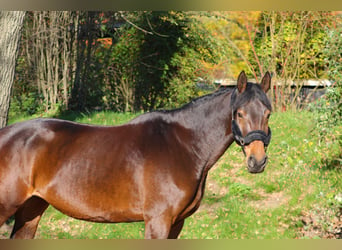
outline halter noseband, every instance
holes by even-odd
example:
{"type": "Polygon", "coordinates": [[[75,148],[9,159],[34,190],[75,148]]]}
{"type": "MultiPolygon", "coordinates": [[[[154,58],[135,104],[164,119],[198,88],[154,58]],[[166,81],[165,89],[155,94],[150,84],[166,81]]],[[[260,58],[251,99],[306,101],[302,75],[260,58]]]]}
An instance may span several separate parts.
{"type": "Polygon", "coordinates": [[[233,118],[232,120],[232,130],[234,138],[238,145],[243,146],[241,147],[248,145],[252,142],[256,140],[259,140],[263,142],[265,147],[266,147],[269,145],[271,138],[271,130],[268,126],[268,134],[261,130],[255,130],[250,132],[244,137],[243,137],[240,129],[237,123],[233,118]]]}

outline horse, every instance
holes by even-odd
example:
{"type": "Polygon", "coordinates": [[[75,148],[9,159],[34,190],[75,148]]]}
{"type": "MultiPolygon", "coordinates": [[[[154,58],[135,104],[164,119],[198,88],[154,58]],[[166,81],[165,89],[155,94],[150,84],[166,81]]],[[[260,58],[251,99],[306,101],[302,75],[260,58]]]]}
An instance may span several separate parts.
{"type": "Polygon", "coordinates": [[[243,70],[239,75],[234,89],[221,87],[212,93],[199,97],[177,109],[153,111],[138,116],[125,124],[117,126],[97,126],[50,118],[40,118],[13,124],[0,129],[0,226],[14,215],[15,222],[9,238],[34,238],[40,218],[49,205],[71,217],[82,220],[105,223],[134,222],[143,221],[145,226],[145,239],[177,238],[181,232],[185,219],[194,213],[199,207],[204,194],[207,173],[234,141],[241,146],[246,158],[247,170],[251,173],[262,173],[267,163],[266,148],[270,142],[271,132],[268,123],[272,108],[266,93],[270,89],[271,77],[268,72],[264,75],[260,84],[249,83],[243,70]]]}

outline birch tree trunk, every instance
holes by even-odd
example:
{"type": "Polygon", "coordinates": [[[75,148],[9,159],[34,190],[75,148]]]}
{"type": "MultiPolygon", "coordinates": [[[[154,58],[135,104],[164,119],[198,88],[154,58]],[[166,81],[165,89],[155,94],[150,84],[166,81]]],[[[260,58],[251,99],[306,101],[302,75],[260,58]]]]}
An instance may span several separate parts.
{"type": "Polygon", "coordinates": [[[0,128],[6,126],[8,118],[8,114],[10,102],[11,93],[13,82],[17,55],[20,35],[25,14],[25,11],[1,11],[0,14],[0,80],[0,128]]]}

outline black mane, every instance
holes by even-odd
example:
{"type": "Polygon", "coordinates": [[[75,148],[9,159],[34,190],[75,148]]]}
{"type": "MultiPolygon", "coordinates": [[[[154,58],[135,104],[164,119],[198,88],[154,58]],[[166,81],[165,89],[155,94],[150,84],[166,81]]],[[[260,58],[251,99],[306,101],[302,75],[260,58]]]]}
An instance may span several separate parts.
{"type": "Polygon", "coordinates": [[[227,93],[231,92],[231,88],[221,87],[219,89],[213,92],[206,95],[201,96],[194,99],[189,102],[178,108],[172,109],[163,109],[151,111],[141,115],[137,117],[130,121],[130,123],[136,123],[141,122],[152,119],[152,118],[156,119],[160,119],[162,114],[163,119],[168,119],[186,111],[190,112],[190,114],[192,114],[194,109],[201,106],[209,102],[213,99],[226,93],[227,93]]]}
{"type": "Polygon", "coordinates": [[[225,93],[230,92],[231,92],[231,88],[221,87],[220,88],[213,92],[206,95],[201,96],[193,99],[189,102],[178,108],[167,110],[157,110],[154,112],[158,112],[167,113],[181,111],[187,109],[188,109],[194,106],[201,105],[202,103],[206,103],[207,101],[212,99],[225,93]]]}

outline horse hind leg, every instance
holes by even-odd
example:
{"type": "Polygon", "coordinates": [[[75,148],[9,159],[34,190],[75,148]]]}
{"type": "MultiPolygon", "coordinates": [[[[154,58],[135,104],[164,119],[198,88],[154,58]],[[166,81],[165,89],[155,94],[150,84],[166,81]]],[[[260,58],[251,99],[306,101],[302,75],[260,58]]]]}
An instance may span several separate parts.
{"type": "Polygon", "coordinates": [[[173,225],[172,226],[169,233],[168,238],[169,239],[177,239],[183,227],[184,223],[184,219],[181,220],[177,222],[173,225]]]}
{"type": "Polygon", "coordinates": [[[32,197],[25,201],[25,203],[19,208],[15,214],[15,223],[10,237],[13,238],[26,239],[30,239],[34,238],[40,219],[43,213],[49,205],[46,201],[36,196],[32,196],[32,197]]]}

